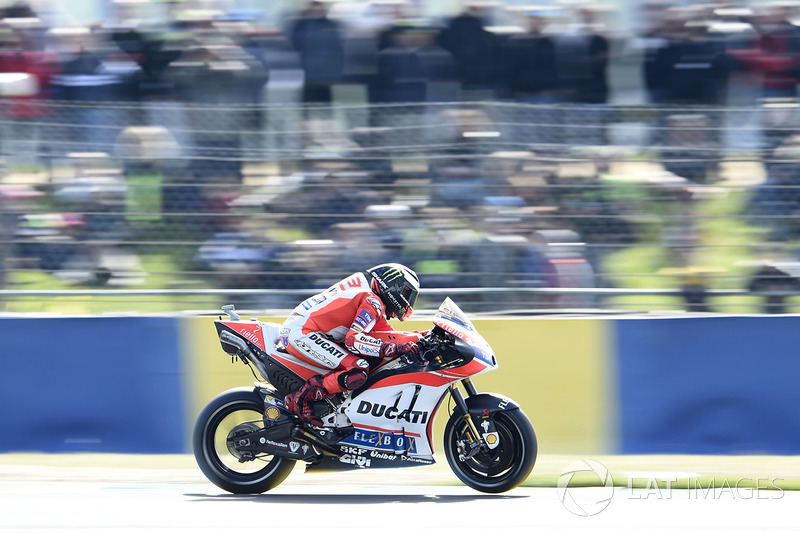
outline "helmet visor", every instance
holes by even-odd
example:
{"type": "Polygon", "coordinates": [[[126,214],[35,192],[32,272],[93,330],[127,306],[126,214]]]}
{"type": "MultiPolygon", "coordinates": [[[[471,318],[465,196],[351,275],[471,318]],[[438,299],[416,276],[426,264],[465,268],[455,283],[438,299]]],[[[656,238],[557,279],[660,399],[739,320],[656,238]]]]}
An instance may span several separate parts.
{"type": "Polygon", "coordinates": [[[398,317],[402,320],[406,319],[412,313],[417,301],[418,295],[418,290],[406,283],[403,288],[402,296],[404,300],[409,304],[402,316],[398,317]]]}

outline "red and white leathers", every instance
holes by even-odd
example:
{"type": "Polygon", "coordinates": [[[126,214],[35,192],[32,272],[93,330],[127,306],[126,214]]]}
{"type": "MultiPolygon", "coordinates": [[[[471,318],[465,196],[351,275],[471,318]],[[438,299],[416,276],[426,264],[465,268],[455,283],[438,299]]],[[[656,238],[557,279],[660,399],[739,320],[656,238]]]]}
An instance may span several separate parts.
{"type": "MultiPolygon", "coordinates": [[[[418,341],[422,335],[416,332],[399,332],[394,330],[387,320],[384,305],[370,287],[370,283],[364,273],[355,273],[330,287],[325,291],[307,299],[295,308],[280,330],[280,342],[289,353],[314,365],[330,369],[322,378],[322,385],[330,394],[358,388],[364,383],[370,370],[376,368],[383,360],[381,347],[386,343],[399,344],[418,341]]],[[[386,345],[382,351],[386,359],[391,358],[386,345]]]]}

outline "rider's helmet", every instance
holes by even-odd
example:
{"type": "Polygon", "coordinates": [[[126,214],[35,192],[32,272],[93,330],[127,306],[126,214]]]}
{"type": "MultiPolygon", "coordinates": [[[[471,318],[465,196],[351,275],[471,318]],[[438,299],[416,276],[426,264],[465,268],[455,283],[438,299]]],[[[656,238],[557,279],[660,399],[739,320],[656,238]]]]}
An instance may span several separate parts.
{"type": "Polygon", "coordinates": [[[413,308],[416,303],[420,288],[418,276],[414,271],[403,265],[396,263],[380,264],[366,271],[370,277],[370,286],[373,292],[379,297],[386,307],[388,319],[393,315],[403,321],[413,312],[413,308]]]}

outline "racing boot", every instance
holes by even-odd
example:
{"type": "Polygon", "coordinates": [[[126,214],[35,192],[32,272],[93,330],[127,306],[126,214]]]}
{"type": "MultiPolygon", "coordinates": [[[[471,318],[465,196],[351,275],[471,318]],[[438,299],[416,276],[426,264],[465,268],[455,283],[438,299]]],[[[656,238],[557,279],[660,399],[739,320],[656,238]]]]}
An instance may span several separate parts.
{"type": "Polygon", "coordinates": [[[311,378],[296,391],[286,396],[285,403],[289,411],[293,412],[302,420],[309,424],[316,426],[322,426],[321,418],[315,415],[311,406],[311,402],[323,400],[333,396],[323,385],[321,376],[318,375],[311,378]]]}

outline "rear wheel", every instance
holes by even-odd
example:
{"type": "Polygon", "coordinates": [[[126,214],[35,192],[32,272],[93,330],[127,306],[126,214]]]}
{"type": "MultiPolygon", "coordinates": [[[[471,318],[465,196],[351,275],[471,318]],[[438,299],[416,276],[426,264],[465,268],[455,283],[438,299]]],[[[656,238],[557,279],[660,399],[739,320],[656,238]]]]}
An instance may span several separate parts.
{"type": "Polygon", "coordinates": [[[483,448],[472,456],[463,460],[459,458],[460,450],[464,450],[468,437],[469,431],[466,421],[457,413],[453,413],[446,426],[444,436],[445,453],[450,466],[458,478],[467,485],[482,492],[499,493],[513,489],[526,480],[533,468],[537,456],[538,448],[536,436],[530,421],[521,409],[494,413],[493,421],[499,436],[499,445],[493,449],[483,448]]]}
{"type": "Polygon", "coordinates": [[[217,486],[229,492],[238,494],[261,493],[278,486],[291,472],[295,464],[294,460],[266,454],[262,454],[251,457],[240,454],[232,444],[233,437],[240,438],[263,428],[263,414],[264,404],[258,393],[251,389],[234,389],[221,394],[209,403],[200,414],[194,430],[193,439],[194,454],[200,468],[209,480],[217,486]]]}

